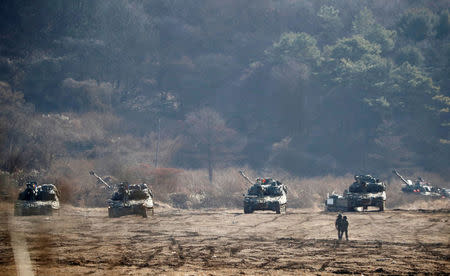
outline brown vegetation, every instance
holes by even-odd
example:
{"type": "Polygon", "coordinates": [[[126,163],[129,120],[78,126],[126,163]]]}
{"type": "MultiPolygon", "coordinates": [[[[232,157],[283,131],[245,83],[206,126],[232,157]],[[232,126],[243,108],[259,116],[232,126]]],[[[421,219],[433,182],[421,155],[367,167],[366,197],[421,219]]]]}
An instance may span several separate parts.
{"type": "MultiPolygon", "coordinates": [[[[40,183],[54,183],[61,192],[61,201],[75,206],[95,207],[100,206],[106,206],[106,202],[113,192],[97,182],[88,172],[93,169],[101,176],[111,179],[113,185],[123,181],[131,183],[147,183],[152,190],[156,201],[168,204],[178,208],[215,208],[220,207],[241,208],[244,194],[250,186],[238,173],[239,168],[232,167],[216,170],[215,179],[211,185],[207,170],[184,170],[173,168],[155,168],[148,164],[144,163],[128,167],[112,161],[106,162],[99,160],[92,161],[73,159],[55,161],[48,171],[35,172],[35,176],[33,177],[23,172],[14,174],[3,173],[0,179],[3,194],[12,201],[20,188],[18,184],[24,184],[27,179],[34,178],[40,183]]],[[[288,186],[288,206],[292,208],[309,208],[322,209],[324,201],[327,195],[333,192],[342,193],[354,182],[353,175],[349,174],[340,177],[331,175],[320,177],[299,178],[281,170],[271,172],[259,173],[247,168],[246,173],[252,179],[259,177],[269,177],[279,180],[288,186]]],[[[432,205],[433,199],[417,195],[408,195],[401,192],[401,182],[394,177],[384,180],[387,186],[387,208],[396,208],[403,205],[414,205],[414,202],[428,202],[432,205]]],[[[450,181],[446,181],[437,175],[431,174],[421,174],[433,184],[440,187],[450,187],[450,181]]]]}

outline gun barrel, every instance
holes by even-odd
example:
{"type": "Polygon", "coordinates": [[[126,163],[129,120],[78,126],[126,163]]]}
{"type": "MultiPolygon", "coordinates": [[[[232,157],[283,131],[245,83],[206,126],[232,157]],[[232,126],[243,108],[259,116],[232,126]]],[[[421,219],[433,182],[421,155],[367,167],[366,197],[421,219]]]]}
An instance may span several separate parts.
{"type": "Polygon", "coordinates": [[[406,179],[398,173],[398,170],[397,172],[394,168],[393,173],[399,177],[406,185],[410,185],[406,179]]]}
{"type": "Polygon", "coordinates": [[[93,171],[88,172],[91,174],[89,175],[92,175],[97,178],[97,180],[103,184],[108,188],[111,188],[111,186],[105,181],[100,177],[93,171]]]}
{"type": "Polygon", "coordinates": [[[248,182],[252,185],[253,185],[253,182],[246,176],[242,170],[239,171],[239,172],[242,177],[248,182]]]}

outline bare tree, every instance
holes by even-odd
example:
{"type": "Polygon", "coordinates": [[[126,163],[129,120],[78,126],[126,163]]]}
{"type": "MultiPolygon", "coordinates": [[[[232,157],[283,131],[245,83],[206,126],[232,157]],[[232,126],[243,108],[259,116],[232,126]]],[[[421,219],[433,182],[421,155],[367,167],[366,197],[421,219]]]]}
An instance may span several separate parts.
{"type": "Polygon", "coordinates": [[[237,154],[244,146],[244,140],[240,137],[236,131],[227,127],[225,121],[220,114],[210,108],[205,108],[188,114],[186,118],[187,134],[189,135],[186,147],[189,148],[195,158],[202,163],[202,161],[206,161],[208,169],[208,173],[210,184],[213,180],[213,172],[214,168],[217,163],[224,163],[232,160],[236,158],[237,154]]]}
{"type": "Polygon", "coordinates": [[[32,105],[26,103],[23,94],[20,92],[14,92],[8,83],[0,82],[0,143],[3,147],[0,147],[0,167],[10,172],[12,172],[23,166],[26,161],[25,155],[28,149],[25,145],[30,141],[27,131],[30,124],[30,118],[33,114],[33,109],[32,105]]]}

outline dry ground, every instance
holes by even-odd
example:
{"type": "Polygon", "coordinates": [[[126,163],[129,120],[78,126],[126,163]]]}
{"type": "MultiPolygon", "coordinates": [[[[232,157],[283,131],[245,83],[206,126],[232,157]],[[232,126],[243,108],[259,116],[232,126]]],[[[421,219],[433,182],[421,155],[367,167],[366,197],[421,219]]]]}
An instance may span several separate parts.
{"type": "Polygon", "coordinates": [[[17,271],[25,273],[30,270],[39,275],[92,274],[96,275],[153,274],[177,275],[266,274],[282,275],[317,274],[450,274],[450,212],[448,208],[439,210],[389,210],[385,212],[347,213],[350,224],[350,242],[337,242],[334,226],[335,213],[326,213],[319,210],[299,209],[290,209],[286,215],[277,215],[271,212],[258,212],[246,215],[239,209],[180,210],[162,206],[155,209],[155,215],[146,219],[136,216],[108,219],[106,208],[76,208],[64,205],[59,214],[52,217],[11,217],[11,205],[3,204],[0,223],[0,274],[15,275],[17,271]]]}

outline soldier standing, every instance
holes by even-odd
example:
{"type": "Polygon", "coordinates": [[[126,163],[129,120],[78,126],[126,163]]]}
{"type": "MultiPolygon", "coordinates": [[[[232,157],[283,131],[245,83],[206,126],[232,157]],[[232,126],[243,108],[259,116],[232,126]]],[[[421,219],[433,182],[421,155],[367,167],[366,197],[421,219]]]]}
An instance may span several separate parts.
{"type": "Polygon", "coordinates": [[[22,200],[28,200],[26,201],[36,200],[37,194],[37,186],[36,182],[32,181],[30,181],[26,183],[26,189],[19,195],[19,199],[22,200]]]}
{"type": "Polygon", "coordinates": [[[340,235],[341,239],[343,235],[345,232],[345,237],[348,242],[348,228],[349,224],[346,216],[344,216],[341,222],[341,231],[340,235]]]}
{"type": "Polygon", "coordinates": [[[338,239],[341,240],[342,236],[341,230],[342,220],[343,222],[342,215],[343,214],[338,214],[338,215],[335,222],[335,227],[338,232],[338,239]]]}
{"type": "Polygon", "coordinates": [[[118,189],[113,195],[112,200],[124,200],[126,193],[126,185],[128,185],[124,182],[122,182],[118,185],[118,189]]]}

